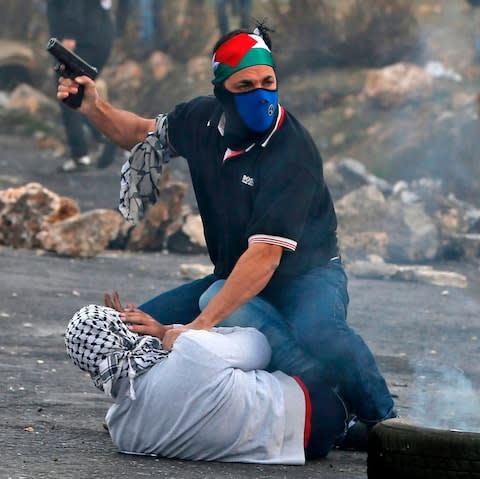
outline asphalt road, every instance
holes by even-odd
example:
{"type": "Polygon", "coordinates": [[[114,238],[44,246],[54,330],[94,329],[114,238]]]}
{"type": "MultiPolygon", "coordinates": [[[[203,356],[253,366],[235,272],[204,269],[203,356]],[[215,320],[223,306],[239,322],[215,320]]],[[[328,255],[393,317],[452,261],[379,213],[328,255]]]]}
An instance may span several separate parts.
{"type": "MultiPolygon", "coordinates": [[[[266,466],[176,461],[123,455],[116,452],[101,424],[110,401],[94,388],[89,379],[69,362],[63,347],[63,331],[73,312],[83,305],[101,301],[102,292],[118,288],[126,301],[139,303],[156,293],[181,283],[178,271],[180,263],[207,262],[207,257],[155,254],[126,254],[122,252],[110,252],[94,259],[68,259],[31,251],[6,248],[0,250],[0,326],[0,441],[1,445],[0,478],[78,478],[91,476],[105,478],[129,478],[145,476],[187,478],[366,478],[366,454],[335,451],[325,460],[312,462],[303,467],[266,466]]],[[[412,415],[421,390],[418,386],[418,364],[427,364],[432,376],[427,377],[429,391],[441,389],[443,379],[435,373],[436,367],[462,371],[478,395],[480,388],[480,366],[474,358],[478,358],[478,314],[480,310],[480,297],[471,289],[446,291],[441,287],[389,281],[378,281],[350,278],[350,322],[362,334],[376,355],[394,394],[401,415],[412,415]]],[[[478,408],[470,418],[473,423],[478,420],[478,408]]]]}
{"type": "MultiPolygon", "coordinates": [[[[345,478],[349,479],[366,478],[366,454],[334,451],[326,459],[295,467],[191,462],[122,455],[116,452],[102,423],[110,401],[94,388],[89,379],[70,363],[65,353],[62,336],[67,323],[76,310],[87,303],[100,303],[103,292],[118,289],[126,301],[138,304],[157,293],[181,283],[179,264],[188,262],[209,264],[206,257],[157,254],[135,254],[111,251],[92,259],[69,259],[34,251],[6,248],[0,248],[0,478],[135,478],[139,477],[178,478],[345,478]]],[[[468,289],[445,288],[423,284],[350,278],[350,323],[363,336],[374,352],[395,396],[399,413],[446,427],[480,428],[480,365],[479,358],[480,274],[478,265],[452,263],[438,267],[466,273],[470,280],[468,289]]],[[[1,152],[0,189],[36,180],[57,193],[78,199],[83,211],[96,207],[115,207],[118,194],[118,171],[120,161],[105,170],[95,170],[69,175],[54,173],[59,160],[53,160],[37,149],[32,140],[0,136],[1,152]]]]}

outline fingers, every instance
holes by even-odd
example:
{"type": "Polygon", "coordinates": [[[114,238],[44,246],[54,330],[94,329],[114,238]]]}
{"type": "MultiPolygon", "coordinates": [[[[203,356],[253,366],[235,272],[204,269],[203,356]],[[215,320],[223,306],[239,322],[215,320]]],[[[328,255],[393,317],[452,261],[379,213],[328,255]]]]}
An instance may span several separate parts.
{"type": "Polygon", "coordinates": [[[114,289],[112,296],[112,301],[114,305],[114,308],[118,310],[118,311],[122,311],[124,309],[122,305],[119,297],[119,293],[115,290],[114,289]]]}
{"type": "Polygon", "coordinates": [[[157,323],[157,321],[149,315],[140,310],[136,309],[132,310],[126,309],[120,315],[121,319],[127,322],[134,324],[144,325],[153,322],[157,323]]]}
{"type": "Polygon", "coordinates": [[[78,84],[83,85],[86,87],[94,87],[96,82],[89,77],[85,75],[83,75],[75,78],[74,81],[75,82],[78,84]]]}
{"type": "Polygon", "coordinates": [[[156,336],[153,332],[152,328],[148,325],[129,325],[128,327],[130,331],[131,331],[137,334],[142,335],[156,336]]]}
{"type": "Polygon", "coordinates": [[[133,307],[133,305],[128,305],[132,308],[126,307],[120,314],[120,319],[128,324],[130,330],[138,334],[153,336],[163,340],[165,333],[173,327],[171,326],[165,326],[154,319],[153,317],[137,308],[133,307]]]}
{"type": "Polygon", "coordinates": [[[166,327],[155,321],[145,323],[138,323],[134,324],[130,323],[128,327],[130,331],[142,335],[147,335],[155,337],[163,340],[166,331],[166,327]]]}
{"type": "Polygon", "coordinates": [[[187,328],[183,327],[179,327],[175,328],[171,328],[166,331],[165,332],[162,340],[162,344],[163,348],[167,351],[171,351],[176,340],[182,333],[188,330],[187,328]]]}
{"type": "Polygon", "coordinates": [[[59,100],[63,100],[67,98],[70,94],[74,95],[74,94],[78,93],[79,84],[73,80],[69,78],[60,77],[59,79],[57,91],[57,97],[59,100]]]}
{"type": "Polygon", "coordinates": [[[62,40],[62,44],[67,48],[73,51],[76,47],[76,40],[74,39],[66,39],[66,38],[62,40]]]}
{"type": "Polygon", "coordinates": [[[59,77],[57,91],[57,98],[60,100],[64,100],[70,95],[74,95],[78,93],[79,85],[83,85],[87,88],[95,88],[95,83],[92,79],[87,76],[83,75],[73,79],[65,77],[59,77]]]}
{"type": "Polygon", "coordinates": [[[116,309],[114,306],[113,302],[108,293],[105,293],[103,296],[104,301],[104,305],[111,308],[116,309]]]}
{"type": "Polygon", "coordinates": [[[111,294],[105,293],[103,296],[104,301],[104,305],[113,309],[114,309],[119,312],[123,312],[125,308],[124,309],[120,301],[119,295],[117,291],[113,291],[112,296],[109,295],[111,294]]]}

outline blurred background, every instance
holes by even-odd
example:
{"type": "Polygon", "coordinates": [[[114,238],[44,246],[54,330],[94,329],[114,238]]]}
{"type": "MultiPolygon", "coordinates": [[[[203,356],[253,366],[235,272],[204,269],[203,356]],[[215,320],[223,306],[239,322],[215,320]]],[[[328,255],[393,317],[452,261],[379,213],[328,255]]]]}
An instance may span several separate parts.
{"type": "MultiPolygon", "coordinates": [[[[353,158],[365,165],[371,172],[391,182],[427,177],[441,180],[444,192],[478,205],[480,186],[478,99],[480,72],[480,9],[474,1],[454,0],[253,0],[245,13],[239,0],[228,2],[209,0],[170,0],[146,2],[131,2],[129,11],[121,0],[103,2],[109,11],[116,30],[112,51],[101,75],[102,92],[116,105],[149,116],[168,111],[177,103],[211,91],[210,52],[227,19],[229,29],[264,19],[273,29],[273,50],[277,61],[282,103],[306,125],[320,149],[325,162],[335,162],[345,158],[353,158]],[[154,23],[147,24],[139,5],[153,3],[154,23]],[[151,28],[149,44],[144,39],[146,28],[151,28]]],[[[32,138],[42,158],[66,157],[65,140],[55,95],[53,61],[44,48],[50,35],[47,21],[46,0],[0,0],[0,111],[1,143],[13,138],[32,138]]],[[[3,171],[0,177],[0,187],[12,186],[15,181],[3,171]]],[[[4,171],[7,164],[4,156],[1,166],[4,171]]]]}

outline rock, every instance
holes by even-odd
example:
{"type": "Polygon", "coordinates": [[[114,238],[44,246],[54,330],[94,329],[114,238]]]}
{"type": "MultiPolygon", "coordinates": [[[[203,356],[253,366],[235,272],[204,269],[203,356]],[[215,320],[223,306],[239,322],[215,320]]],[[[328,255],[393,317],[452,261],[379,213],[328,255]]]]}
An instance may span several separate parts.
{"type": "Polygon", "coordinates": [[[212,72],[211,59],[206,56],[196,56],[188,60],[187,65],[187,71],[189,78],[192,82],[203,81],[209,80],[212,76],[212,72]]]}
{"type": "Polygon", "coordinates": [[[389,203],[385,219],[389,223],[386,229],[389,237],[388,252],[388,258],[394,261],[404,261],[409,262],[434,260],[437,256],[440,244],[439,232],[433,220],[425,212],[423,205],[419,204],[411,205],[405,205],[392,199],[387,202],[389,203]],[[395,217],[395,221],[391,220],[395,217]]]}
{"type": "MultiPolygon", "coordinates": [[[[439,232],[441,246],[439,256],[446,259],[453,259],[464,258],[472,259],[480,257],[480,247],[477,241],[477,235],[480,215],[480,211],[473,206],[463,201],[458,200],[454,195],[444,195],[441,181],[425,178],[421,178],[408,184],[404,181],[403,188],[416,198],[416,202],[421,202],[426,212],[433,220],[439,232]]],[[[406,194],[403,190],[401,195],[406,194]]]]}
{"type": "Polygon", "coordinates": [[[445,79],[454,81],[459,83],[462,82],[463,78],[459,73],[451,69],[446,67],[442,62],[434,61],[430,61],[425,65],[424,69],[432,78],[439,79],[445,79]]]}
{"type": "Polygon", "coordinates": [[[119,93],[120,92],[125,92],[129,90],[135,90],[141,87],[144,77],[143,71],[140,65],[134,61],[128,61],[122,64],[105,68],[102,75],[104,78],[108,78],[109,89],[113,92],[119,93]]]}
{"type": "Polygon", "coordinates": [[[439,286],[444,286],[462,288],[466,288],[468,285],[468,281],[465,276],[454,272],[443,271],[439,271],[427,266],[416,266],[412,267],[404,266],[399,266],[397,272],[393,278],[398,279],[433,284],[439,286]]]}
{"type": "Polygon", "coordinates": [[[423,15],[440,14],[442,11],[442,6],[439,4],[428,4],[424,3],[426,4],[421,4],[416,7],[416,10],[418,14],[423,15]]]}
{"type": "Polygon", "coordinates": [[[59,197],[59,201],[58,205],[52,213],[45,217],[45,222],[49,224],[55,223],[76,217],[80,214],[80,209],[77,203],[73,199],[66,197],[59,197]]]}
{"type": "Polygon", "coordinates": [[[27,84],[23,83],[16,87],[11,94],[6,105],[6,109],[19,111],[30,114],[41,114],[44,116],[53,115],[57,115],[59,111],[59,107],[58,102],[48,97],[39,91],[27,84]]]}
{"type": "Polygon", "coordinates": [[[349,273],[355,276],[364,278],[375,279],[390,279],[394,277],[398,270],[398,266],[393,264],[382,262],[375,262],[360,260],[347,263],[347,269],[349,273]]]}
{"type": "Polygon", "coordinates": [[[480,234],[452,234],[451,236],[444,240],[443,250],[444,248],[444,256],[448,259],[457,259],[461,258],[478,261],[480,258],[480,234]]]}
{"type": "Polygon", "coordinates": [[[69,219],[51,224],[38,234],[37,237],[41,247],[46,250],[51,251],[63,256],[82,257],[93,257],[105,250],[111,241],[115,241],[122,232],[130,226],[117,211],[106,209],[97,209],[82,214],[69,219]]]}
{"type": "Polygon", "coordinates": [[[468,210],[466,215],[469,226],[468,231],[470,233],[480,233],[480,209],[472,208],[468,210]]]}
{"type": "Polygon", "coordinates": [[[175,67],[171,57],[165,53],[160,51],[155,51],[150,57],[148,61],[152,71],[153,76],[155,80],[160,81],[164,79],[175,67]]]}
{"type": "Polygon", "coordinates": [[[1,39],[0,42],[0,66],[11,65],[21,65],[30,70],[34,70],[36,66],[35,56],[31,48],[25,44],[17,41],[1,39]]]}
{"type": "Polygon", "coordinates": [[[189,254],[201,254],[207,252],[206,244],[203,227],[203,224],[199,215],[193,215],[189,214],[184,218],[182,226],[168,238],[167,244],[168,250],[176,253],[189,254]]]}
{"type": "Polygon", "coordinates": [[[324,177],[335,200],[356,189],[362,186],[369,185],[375,185],[383,194],[390,194],[392,190],[392,186],[386,181],[369,173],[363,164],[351,158],[346,158],[336,162],[327,162],[324,166],[324,177]]]}
{"type": "Polygon", "coordinates": [[[335,134],[334,134],[330,142],[332,146],[340,146],[345,143],[346,137],[345,133],[339,132],[335,134]]]}
{"type": "Polygon", "coordinates": [[[58,196],[38,183],[30,183],[23,186],[0,191],[0,243],[17,248],[36,248],[42,246],[36,235],[46,227],[60,221],[80,215],[80,210],[76,202],[68,198],[58,196]]]}
{"type": "Polygon", "coordinates": [[[180,264],[180,272],[183,279],[188,280],[194,280],[202,278],[210,274],[212,274],[214,269],[212,265],[194,264],[180,264]]]}
{"type": "Polygon", "coordinates": [[[10,40],[0,39],[0,90],[10,90],[14,88],[21,82],[31,83],[38,71],[39,67],[32,49],[27,45],[21,42],[10,40]]]}
{"type": "Polygon", "coordinates": [[[465,288],[468,286],[468,281],[465,276],[454,272],[434,270],[431,266],[427,266],[411,265],[407,266],[388,263],[381,261],[355,261],[347,264],[347,269],[349,273],[358,277],[374,279],[390,279],[406,281],[412,281],[450,287],[465,288]]]}
{"type": "Polygon", "coordinates": [[[383,215],[386,209],[386,200],[385,196],[378,188],[373,185],[367,185],[358,188],[346,195],[339,201],[336,204],[337,213],[340,215],[357,216],[363,213],[368,222],[363,224],[364,228],[357,229],[358,225],[354,228],[359,231],[363,231],[371,229],[369,226],[378,222],[378,218],[383,215]]]}
{"type": "Polygon", "coordinates": [[[0,90],[0,110],[2,109],[6,109],[7,105],[8,105],[9,97],[5,91],[0,90]]]}
{"type": "Polygon", "coordinates": [[[183,201],[187,187],[186,183],[173,181],[162,187],[159,200],[147,211],[143,220],[132,229],[130,235],[127,245],[128,249],[134,251],[144,250],[145,251],[157,251],[165,248],[167,237],[180,227],[179,220],[181,216],[183,201]]]}
{"type": "Polygon", "coordinates": [[[452,96],[452,107],[455,109],[459,109],[468,106],[475,105],[476,103],[476,96],[472,94],[470,94],[463,92],[454,92],[452,96]]]}
{"type": "Polygon", "coordinates": [[[398,106],[408,102],[416,102],[428,99],[432,96],[433,90],[433,81],[431,76],[426,73],[423,69],[413,64],[400,63],[380,69],[371,70],[368,74],[364,90],[366,95],[374,104],[384,108],[389,108],[398,106]]]}
{"type": "Polygon", "coordinates": [[[439,247],[439,237],[437,229],[433,221],[425,212],[421,204],[405,204],[394,198],[386,198],[380,190],[372,185],[359,188],[341,198],[336,204],[339,227],[339,239],[341,248],[354,257],[363,256],[367,254],[378,254],[389,261],[405,262],[409,263],[434,259],[437,255],[439,247]],[[378,237],[381,241],[371,241],[378,237]]]}
{"type": "Polygon", "coordinates": [[[203,223],[199,214],[196,215],[189,215],[185,217],[183,226],[182,227],[182,231],[189,237],[191,242],[199,247],[206,248],[206,242],[204,234],[203,223]]]}
{"type": "Polygon", "coordinates": [[[355,232],[349,232],[348,234],[344,234],[340,226],[339,231],[339,242],[343,258],[352,259],[363,258],[364,256],[374,254],[383,257],[387,257],[388,236],[385,232],[377,231],[355,232]]]}

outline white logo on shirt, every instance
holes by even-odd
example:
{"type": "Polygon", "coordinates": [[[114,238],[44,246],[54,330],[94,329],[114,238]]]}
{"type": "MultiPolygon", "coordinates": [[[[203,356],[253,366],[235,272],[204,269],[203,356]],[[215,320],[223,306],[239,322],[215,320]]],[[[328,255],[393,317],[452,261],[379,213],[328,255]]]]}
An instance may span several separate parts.
{"type": "Polygon", "coordinates": [[[246,175],[243,175],[241,182],[245,184],[252,187],[254,186],[254,178],[250,177],[246,175]]]}

